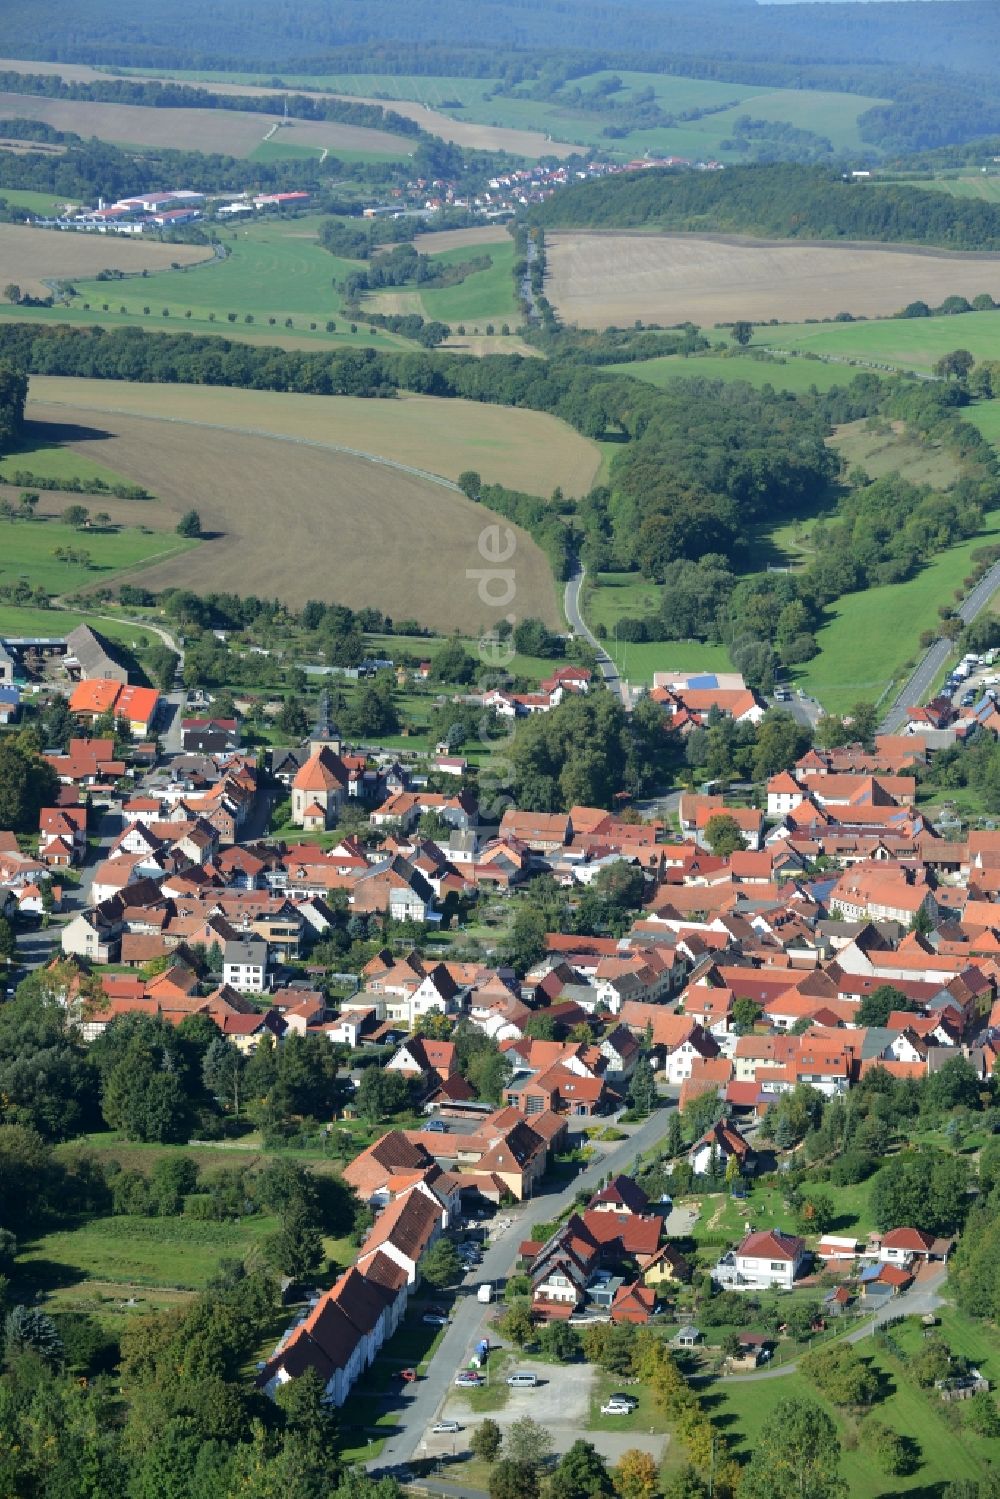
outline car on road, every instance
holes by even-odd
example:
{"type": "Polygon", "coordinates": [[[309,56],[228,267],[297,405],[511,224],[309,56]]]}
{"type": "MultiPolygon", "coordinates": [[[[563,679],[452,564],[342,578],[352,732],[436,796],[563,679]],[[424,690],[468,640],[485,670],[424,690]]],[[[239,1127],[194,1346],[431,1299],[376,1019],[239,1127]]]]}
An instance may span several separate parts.
{"type": "Polygon", "coordinates": [[[483,1384],[485,1380],[483,1375],[474,1371],[468,1370],[462,1370],[456,1376],[454,1382],[456,1386],[463,1387],[474,1387],[483,1384]]]}
{"type": "Polygon", "coordinates": [[[446,1419],[434,1424],[431,1429],[431,1435],[457,1434],[462,1430],[460,1423],[454,1420],[446,1419]]]}
{"type": "Polygon", "coordinates": [[[446,1315],[434,1313],[427,1313],[421,1318],[424,1325],[440,1327],[447,1326],[449,1320],[446,1315]]]}

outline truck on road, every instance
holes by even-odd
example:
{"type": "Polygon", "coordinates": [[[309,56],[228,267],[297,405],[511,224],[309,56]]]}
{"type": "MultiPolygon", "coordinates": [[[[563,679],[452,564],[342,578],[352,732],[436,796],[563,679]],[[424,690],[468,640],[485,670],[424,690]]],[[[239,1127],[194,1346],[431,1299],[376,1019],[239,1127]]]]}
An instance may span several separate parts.
{"type": "Polygon", "coordinates": [[[490,1303],[493,1298],[493,1287],[492,1283],[484,1283],[479,1286],[477,1293],[477,1298],[480,1303],[490,1303]]]}

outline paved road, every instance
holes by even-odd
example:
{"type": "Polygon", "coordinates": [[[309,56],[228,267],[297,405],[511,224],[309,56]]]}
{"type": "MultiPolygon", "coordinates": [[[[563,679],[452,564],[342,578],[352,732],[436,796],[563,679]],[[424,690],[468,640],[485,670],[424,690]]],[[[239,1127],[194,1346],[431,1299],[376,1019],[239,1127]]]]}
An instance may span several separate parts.
{"type": "Polygon", "coordinates": [[[571,1204],[580,1188],[596,1188],[607,1175],[631,1171],[638,1156],[665,1138],[673,1105],[669,1104],[656,1111],[624,1141],[596,1159],[561,1191],[543,1194],[498,1215],[494,1226],[506,1217],[512,1221],[504,1233],[492,1241],[480,1265],[466,1278],[451,1320],[424,1378],[409,1386],[398,1403],[400,1429],[386,1440],[381,1456],[369,1466],[380,1467],[406,1464],[419,1453],[420,1444],[450,1389],[458,1367],[465,1365],[495,1308],[477,1301],[476,1288],[487,1281],[503,1281],[512,1273],[522,1240],[533,1222],[553,1219],[571,1204]]]}
{"type": "MultiPolygon", "coordinates": [[[[927,650],[882,721],[880,731],[884,733],[895,733],[905,724],[907,709],[924,701],[928,695],[932,683],[944,665],[953,646],[950,641],[943,639],[934,642],[927,650]]],[[[968,595],[957,611],[964,623],[968,624],[984,610],[1000,586],[1000,563],[996,563],[968,595]]]]}
{"type": "Polygon", "coordinates": [[[86,908],[91,902],[91,887],[97,865],[106,858],[111,844],[121,828],[121,819],[118,813],[104,813],[99,819],[94,830],[97,842],[88,849],[86,861],[80,870],[80,887],[66,886],[61,916],[53,920],[46,929],[40,926],[18,931],[18,966],[26,970],[36,969],[49,962],[61,947],[61,929],[67,918],[86,908]]]}
{"type": "MultiPolygon", "coordinates": [[[[845,1341],[853,1344],[873,1335],[877,1327],[900,1316],[921,1317],[936,1310],[942,1303],[940,1292],[947,1277],[947,1268],[943,1264],[923,1280],[918,1279],[910,1290],[899,1297],[894,1298],[874,1316],[866,1319],[848,1335],[845,1341]]],[[[755,1381],[777,1379],[798,1371],[797,1360],[792,1362],[742,1375],[736,1374],[724,1376],[734,1381],[755,1381]]]]}
{"type": "Polygon", "coordinates": [[[616,664],[585,622],[580,611],[580,594],[586,571],[580,563],[576,562],[574,572],[565,584],[564,604],[567,620],[574,633],[583,637],[596,653],[598,668],[609,689],[619,694],[627,711],[631,706],[626,689],[620,678],[616,664]]]}

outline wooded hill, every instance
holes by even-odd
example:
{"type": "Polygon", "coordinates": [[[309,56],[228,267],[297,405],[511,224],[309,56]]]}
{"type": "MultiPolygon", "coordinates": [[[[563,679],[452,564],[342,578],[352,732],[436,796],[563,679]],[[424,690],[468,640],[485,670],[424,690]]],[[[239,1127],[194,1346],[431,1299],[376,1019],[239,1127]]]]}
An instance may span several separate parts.
{"type": "Polygon", "coordinates": [[[768,164],[727,168],[723,171],[695,172],[685,169],[652,169],[571,185],[529,212],[530,221],[548,228],[636,229],[738,233],[780,238],[865,240],[896,243],[921,243],[965,250],[1000,250],[1000,205],[954,197],[906,185],[845,181],[838,171],[795,164],[768,164]]]}

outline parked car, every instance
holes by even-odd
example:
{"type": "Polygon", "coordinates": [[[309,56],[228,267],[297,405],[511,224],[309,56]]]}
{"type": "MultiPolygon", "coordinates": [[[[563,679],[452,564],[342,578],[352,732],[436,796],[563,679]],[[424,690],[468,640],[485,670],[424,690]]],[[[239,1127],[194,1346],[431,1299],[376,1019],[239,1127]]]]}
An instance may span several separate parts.
{"type": "Polygon", "coordinates": [[[447,1326],[449,1320],[446,1315],[431,1312],[423,1315],[422,1322],[426,1325],[440,1327],[447,1326]]]}
{"type": "Polygon", "coordinates": [[[484,1376],[476,1372],[469,1370],[462,1370],[456,1376],[454,1382],[456,1386],[463,1387],[469,1387],[481,1385],[485,1382],[484,1376]]]}
{"type": "Polygon", "coordinates": [[[460,1432],[462,1428],[456,1420],[445,1419],[434,1424],[431,1429],[431,1433],[436,1435],[441,1434],[456,1434],[460,1432]]]}
{"type": "Polygon", "coordinates": [[[533,1372],[525,1371],[518,1371],[507,1378],[507,1382],[508,1386],[516,1388],[523,1388],[534,1387],[538,1384],[537,1377],[533,1372]]]}
{"type": "Polygon", "coordinates": [[[601,1406],[601,1414],[607,1416],[626,1416],[631,1414],[634,1408],[632,1405],[626,1402],[612,1399],[605,1404],[601,1406]]]}
{"type": "Polygon", "coordinates": [[[609,1403],[621,1403],[633,1408],[637,1407],[638,1403],[638,1399],[624,1392],[613,1392],[608,1398],[609,1403]]]}

